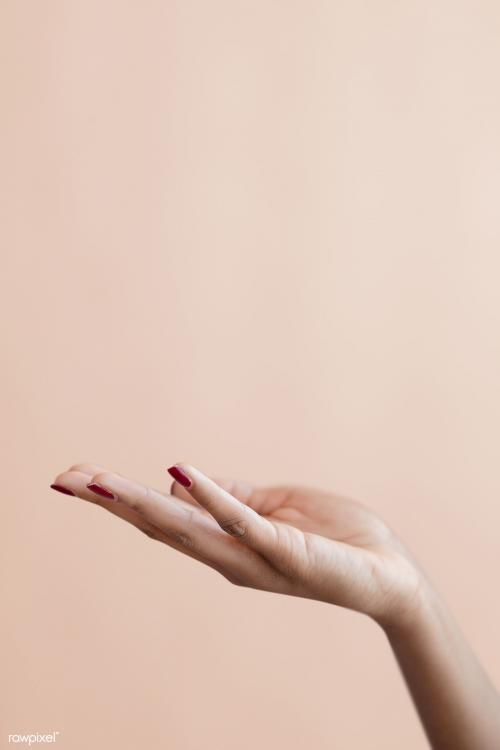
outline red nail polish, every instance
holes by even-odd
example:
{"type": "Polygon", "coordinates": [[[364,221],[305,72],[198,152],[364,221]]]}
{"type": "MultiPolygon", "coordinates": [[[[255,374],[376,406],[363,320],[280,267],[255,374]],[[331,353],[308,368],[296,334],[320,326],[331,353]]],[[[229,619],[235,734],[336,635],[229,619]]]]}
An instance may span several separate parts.
{"type": "Polygon", "coordinates": [[[75,493],[68,489],[60,485],[55,484],[51,484],[50,487],[55,490],[64,494],[72,496],[75,496],[75,493]]]}
{"type": "Polygon", "coordinates": [[[108,499],[116,500],[115,495],[110,491],[99,484],[90,482],[86,485],[88,489],[99,495],[108,499]]]}
{"type": "Polygon", "coordinates": [[[167,469],[171,476],[183,486],[186,487],[192,487],[192,482],[188,475],[180,468],[175,465],[167,469]]]}

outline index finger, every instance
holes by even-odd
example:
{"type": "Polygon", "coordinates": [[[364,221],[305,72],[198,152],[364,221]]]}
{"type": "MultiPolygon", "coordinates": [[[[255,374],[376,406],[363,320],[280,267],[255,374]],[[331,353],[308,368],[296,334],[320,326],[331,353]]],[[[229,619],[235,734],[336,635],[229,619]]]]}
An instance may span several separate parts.
{"type": "Polygon", "coordinates": [[[199,504],[209,512],[223,530],[230,535],[236,537],[256,551],[265,555],[269,554],[275,546],[277,533],[274,525],[247,505],[243,503],[195,467],[185,463],[178,463],[168,469],[171,476],[179,482],[199,504]]]}

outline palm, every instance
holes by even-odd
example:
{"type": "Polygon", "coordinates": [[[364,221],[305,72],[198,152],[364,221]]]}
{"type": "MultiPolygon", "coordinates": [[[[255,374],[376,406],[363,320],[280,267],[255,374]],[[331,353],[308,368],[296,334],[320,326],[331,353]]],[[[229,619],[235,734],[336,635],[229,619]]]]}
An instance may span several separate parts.
{"type": "Polygon", "coordinates": [[[379,548],[388,538],[389,534],[387,527],[373,514],[359,503],[347,498],[309,487],[272,487],[264,491],[265,498],[261,509],[253,507],[271,520],[284,522],[308,534],[317,534],[330,539],[357,547],[373,549],[379,548]]]}
{"type": "Polygon", "coordinates": [[[292,571],[296,580],[305,580],[305,587],[299,587],[298,595],[328,600],[355,609],[366,609],[367,597],[373,596],[373,613],[376,614],[382,596],[398,598],[400,592],[407,596],[408,588],[414,585],[411,566],[403,546],[387,526],[370,510],[354,500],[310,487],[292,486],[277,486],[265,488],[254,488],[241,483],[222,481],[224,487],[240,500],[271,521],[277,530],[287,568],[292,571]],[[311,588],[308,572],[315,583],[311,588]]]}

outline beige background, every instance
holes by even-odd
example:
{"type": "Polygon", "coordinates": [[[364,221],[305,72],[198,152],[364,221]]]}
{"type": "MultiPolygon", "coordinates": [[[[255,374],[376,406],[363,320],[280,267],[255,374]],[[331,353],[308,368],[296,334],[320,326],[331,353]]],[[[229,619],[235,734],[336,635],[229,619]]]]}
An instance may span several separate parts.
{"type": "Polygon", "coordinates": [[[48,490],[54,475],[76,461],[91,460],[158,486],[169,486],[164,467],[184,459],[208,472],[268,482],[308,482],[346,492],[371,504],[401,533],[431,573],[495,680],[500,678],[498,577],[499,553],[499,374],[500,8],[495,1],[323,2],[204,0],[129,2],[3,0],[1,7],[2,148],[3,500],[3,710],[1,747],[10,733],[58,730],[60,750],[163,748],[173,749],[421,750],[424,740],[383,635],[365,618],[324,604],[233,588],[216,573],[157,544],[99,509],[48,490]]]}

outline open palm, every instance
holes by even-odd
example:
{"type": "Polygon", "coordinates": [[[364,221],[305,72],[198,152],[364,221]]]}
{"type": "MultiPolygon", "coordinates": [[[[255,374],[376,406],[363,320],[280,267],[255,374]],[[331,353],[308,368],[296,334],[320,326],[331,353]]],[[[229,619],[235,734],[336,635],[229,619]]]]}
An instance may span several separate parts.
{"type": "Polygon", "coordinates": [[[415,562],[397,537],[380,518],[364,505],[350,498],[309,486],[276,486],[257,488],[243,482],[221,479],[218,483],[237,498],[270,521],[275,527],[280,549],[280,561],[293,583],[291,593],[309,598],[315,598],[368,613],[382,619],[384,610],[398,606],[407,608],[413,594],[417,592],[419,576],[415,572],[415,562]]]}

